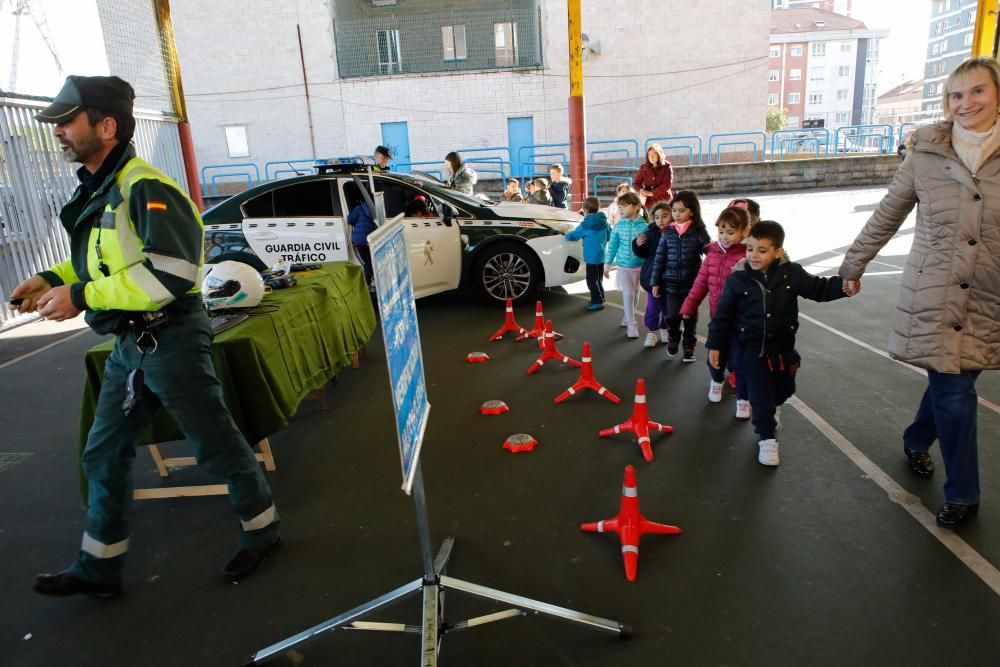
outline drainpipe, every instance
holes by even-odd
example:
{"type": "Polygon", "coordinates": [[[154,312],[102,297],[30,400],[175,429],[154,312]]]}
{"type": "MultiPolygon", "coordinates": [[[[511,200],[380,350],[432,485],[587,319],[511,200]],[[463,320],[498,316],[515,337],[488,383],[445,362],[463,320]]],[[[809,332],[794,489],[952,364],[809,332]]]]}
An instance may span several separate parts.
{"type": "Polygon", "coordinates": [[[570,153],[570,169],[572,181],[572,200],[570,210],[578,210],[587,194],[587,179],[585,113],[583,92],[581,0],[568,0],[569,71],[570,93],[568,104],[568,118],[570,153]]]}
{"type": "Polygon", "coordinates": [[[297,23],[296,30],[297,28],[298,43],[300,55],[300,61],[303,79],[310,140],[313,159],[316,159],[316,149],[311,101],[304,58],[303,46],[300,25],[297,23]]]}
{"type": "Polygon", "coordinates": [[[205,207],[202,197],[202,188],[199,178],[193,140],[189,122],[183,93],[180,70],[170,13],[169,0],[154,0],[164,49],[167,51],[164,66],[170,87],[174,109],[178,119],[178,130],[187,183],[190,196],[200,211],[204,211],[205,207]]]}

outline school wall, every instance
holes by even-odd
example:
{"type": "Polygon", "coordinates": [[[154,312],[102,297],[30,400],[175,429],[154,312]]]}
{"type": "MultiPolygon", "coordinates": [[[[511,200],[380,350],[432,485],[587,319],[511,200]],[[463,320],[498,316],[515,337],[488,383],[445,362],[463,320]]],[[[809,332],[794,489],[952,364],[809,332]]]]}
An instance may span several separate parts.
{"type": "MultiPolygon", "coordinates": [[[[412,160],[440,160],[452,149],[507,145],[507,118],[532,116],[535,143],[566,143],[568,85],[566,0],[548,0],[539,4],[543,68],[529,69],[338,78],[333,7],[337,0],[173,0],[171,7],[185,92],[199,166],[253,162],[262,170],[267,161],[315,157],[323,157],[369,153],[382,141],[381,123],[406,121],[412,160]],[[224,134],[227,124],[246,124],[250,157],[229,158],[224,134]],[[310,96],[307,105],[299,49],[299,30],[310,96]]],[[[648,137],[762,130],[766,109],[766,76],[770,7],[768,0],[719,0],[693,3],[686,0],[588,0],[583,7],[583,31],[601,44],[601,54],[587,53],[584,61],[587,139],[631,138],[643,143],[648,137]]]]}

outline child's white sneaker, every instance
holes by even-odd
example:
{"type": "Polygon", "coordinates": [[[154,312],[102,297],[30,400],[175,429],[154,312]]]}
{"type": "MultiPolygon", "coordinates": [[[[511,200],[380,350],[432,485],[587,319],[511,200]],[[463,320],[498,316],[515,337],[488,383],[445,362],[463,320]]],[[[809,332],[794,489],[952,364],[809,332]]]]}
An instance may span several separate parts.
{"type": "Polygon", "coordinates": [[[659,338],[660,342],[666,344],[669,340],[669,329],[659,329],[659,338]]]}
{"type": "Polygon", "coordinates": [[[624,316],[621,321],[621,327],[627,327],[627,322],[624,316]]]}
{"type": "Polygon", "coordinates": [[[737,419],[744,420],[748,420],[751,416],[751,406],[749,400],[738,399],[736,405],[736,411],[735,415],[737,419]]]}
{"type": "Polygon", "coordinates": [[[658,335],[655,331],[651,331],[647,333],[644,342],[644,347],[649,348],[653,348],[656,346],[658,339],[658,335]]]}
{"type": "Polygon", "coordinates": [[[774,418],[776,423],[775,431],[781,430],[781,408],[779,405],[775,410],[774,418]]]}
{"type": "Polygon", "coordinates": [[[627,330],[626,334],[628,338],[633,339],[637,339],[639,335],[638,332],[637,325],[633,324],[627,324],[627,330]]]}
{"type": "Polygon", "coordinates": [[[759,449],[758,460],[761,465],[775,467],[779,465],[779,442],[775,439],[760,440],[758,444],[759,449]]]}
{"type": "Polygon", "coordinates": [[[708,394],[708,400],[713,403],[719,403],[722,399],[722,383],[717,382],[710,380],[710,384],[708,394]]]}

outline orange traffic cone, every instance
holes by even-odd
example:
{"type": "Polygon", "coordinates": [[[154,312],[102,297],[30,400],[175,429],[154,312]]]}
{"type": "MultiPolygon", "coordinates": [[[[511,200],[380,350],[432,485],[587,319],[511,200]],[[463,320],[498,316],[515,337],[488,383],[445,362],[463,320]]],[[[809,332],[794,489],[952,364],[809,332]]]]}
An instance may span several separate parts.
{"type": "Polygon", "coordinates": [[[503,326],[489,338],[490,342],[496,341],[502,338],[504,333],[511,332],[519,334],[525,333],[525,329],[515,322],[513,311],[512,302],[511,298],[507,298],[505,308],[505,321],[503,326]]]}
{"type": "Polygon", "coordinates": [[[683,531],[676,526],[649,521],[640,514],[634,466],[629,465],[625,467],[619,514],[608,520],[581,524],[581,530],[587,532],[615,532],[619,535],[625,571],[627,580],[631,582],[636,580],[639,542],[643,534],[649,533],[660,534],[678,534],[683,531]]]}
{"type": "Polygon", "coordinates": [[[595,378],[592,366],[591,351],[589,342],[584,341],[582,351],[582,367],[580,376],[576,383],[554,399],[555,404],[563,402],[578,391],[589,388],[595,391],[600,395],[605,397],[616,404],[620,403],[620,398],[598,382],[595,378]]]}
{"type": "MultiPolygon", "coordinates": [[[[514,340],[519,341],[534,337],[537,341],[540,349],[544,348],[544,336],[545,330],[544,323],[545,321],[542,306],[542,302],[538,299],[536,306],[535,320],[532,329],[521,334],[514,340]]],[[[564,337],[561,333],[553,332],[556,339],[561,339],[564,337]]]]}
{"type": "Polygon", "coordinates": [[[577,367],[581,367],[582,363],[567,356],[558,351],[555,345],[555,339],[551,320],[547,320],[545,324],[544,345],[542,354],[527,371],[529,375],[534,373],[542,367],[545,361],[555,359],[572,365],[577,367]]]}
{"type": "Polygon", "coordinates": [[[636,381],[634,404],[632,414],[628,420],[615,426],[600,431],[598,436],[603,437],[631,430],[636,436],[644,458],[648,462],[652,462],[654,457],[651,448],[649,432],[653,430],[664,432],[673,432],[673,428],[648,419],[644,379],[640,378],[636,381]]]}

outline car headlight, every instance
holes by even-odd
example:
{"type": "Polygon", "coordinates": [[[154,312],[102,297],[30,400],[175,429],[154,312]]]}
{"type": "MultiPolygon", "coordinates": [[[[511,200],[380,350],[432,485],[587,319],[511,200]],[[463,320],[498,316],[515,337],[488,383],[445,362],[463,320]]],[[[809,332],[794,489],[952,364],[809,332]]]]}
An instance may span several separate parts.
{"type": "Polygon", "coordinates": [[[536,220],[536,223],[542,226],[550,228],[562,234],[565,234],[576,229],[577,225],[576,223],[554,220],[536,220]]]}

